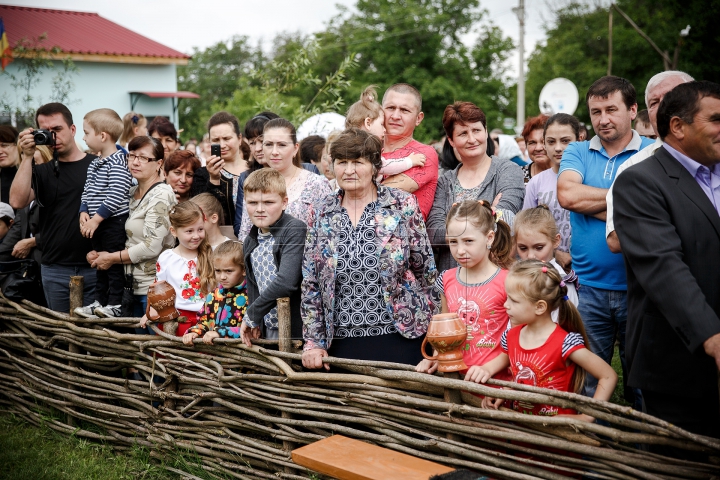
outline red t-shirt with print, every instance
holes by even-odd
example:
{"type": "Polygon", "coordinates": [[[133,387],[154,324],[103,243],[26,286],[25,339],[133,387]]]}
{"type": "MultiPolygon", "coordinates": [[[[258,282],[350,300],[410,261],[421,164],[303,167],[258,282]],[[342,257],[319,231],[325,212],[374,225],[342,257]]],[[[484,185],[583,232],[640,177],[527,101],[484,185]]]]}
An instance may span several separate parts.
{"type": "MultiPolygon", "coordinates": [[[[457,274],[460,269],[454,268],[444,272],[438,279],[436,286],[444,295],[449,312],[457,313],[467,327],[468,333],[463,352],[463,360],[468,367],[475,365],[483,365],[498,356],[503,351],[500,347],[500,339],[508,324],[509,319],[504,306],[507,297],[504,284],[509,271],[500,269],[492,276],[484,282],[477,284],[468,284],[459,279],[457,274]]],[[[512,380],[511,375],[502,372],[493,378],[500,380],[512,380]]]]}
{"type": "Polygon", "coordinates": [[[438,179],[439,165],[437,153],[433,147],[421,143],[415,140],[413,140],[403,147],[391,152],[383,151],[383,156],[386,160],[404,158],[414,153],[425,154],[426,160],[425,165],[411,168],[402,173],[414,180],[418,184],[419,188],[413,193],[417,199],[424,220],[426,220],[433,203],[438,179]]]}
{"type": "MultiPolygon", "coordinates": [[[[575,370],[575,364],[568,359],[572,353],[585,347],[582,335],[578,333],[569,333],[558,325],[542,346],[532,349],[525,349],[520,346],[519,336],[521,331],[527,325],[520,325],[509,330],[502,335],[501,342],[502,349],[508,354],[513,381],[517,383],[534,386],[566,392],[570,391],[572,378],[575,370]]],[[[577,414],[575,410],[548,405],[534,404],[527,402],[515,401],[513,408],[521,413],[537,415],[550,416],[561,414],[577,414]]]]}

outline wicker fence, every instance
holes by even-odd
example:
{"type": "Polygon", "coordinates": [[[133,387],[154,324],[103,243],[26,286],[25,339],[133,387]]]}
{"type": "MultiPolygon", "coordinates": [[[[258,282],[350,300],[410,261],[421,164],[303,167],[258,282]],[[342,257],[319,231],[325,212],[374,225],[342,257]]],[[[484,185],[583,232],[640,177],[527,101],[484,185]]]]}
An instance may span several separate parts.
{"type": "Polygon", "coordinates": [[[137,323],[137,319],[75,319],[25,302],[18,304],[4,299],[0,301],[0,355],[4,356],[0,395],[4,409],[35,423],[43,421],[57,431],[108,443],[120,451],[140,444],[158,452],[194,451],[210,477],[308,479],[312,473],[291,462],[290,450],[336,433],[459,468],[473,469],[496,478],[521,479],[535,478],[556,479],[584,476],[601,479],[710,478],[719,474],[720,441],[695,435],[632,409],[572,394],[516,385],[511,389],[500,390],[438,375],[418,374],[405,365],[328,358],[331,372],[306,372],[299,368],[300,354],[291,352],[292,346],[282,345],[280,351],[268,341],[249,348],[234,340],[217,340],[213,347],[196,342],[193,348],[182,345],[179,338],[157,330],[158,336],[117,333],[137,323]],[[507,399],[543,403],[572,408],[604,421],[590,424],[559,417],[549,418],[481,409],[476,394],[489,394],[507,399]],[[648,453],[639,449],[640,444],[660,444],[709,453],[707,463],[681,461],[648,453]],[[122,372],[129,367],[141,372],[142,380],[127,380],[122,372]],[[59,411],[66,417],[57,421],[59,411]]]}

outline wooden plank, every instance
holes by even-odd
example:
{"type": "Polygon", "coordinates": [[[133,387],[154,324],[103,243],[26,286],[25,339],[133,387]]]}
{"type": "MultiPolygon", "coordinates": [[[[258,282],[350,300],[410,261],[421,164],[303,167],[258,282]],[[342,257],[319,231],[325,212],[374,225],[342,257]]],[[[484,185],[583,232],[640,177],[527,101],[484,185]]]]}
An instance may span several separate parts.
{"type": "Polygon", "coordinates": [[[357,440],[339,435],[335,435],[292,451],[292,459],[296,463],[317,472],[343,480],[428,480],[431,476],[450,472],[455,469],[446,466],[357,440]]]}

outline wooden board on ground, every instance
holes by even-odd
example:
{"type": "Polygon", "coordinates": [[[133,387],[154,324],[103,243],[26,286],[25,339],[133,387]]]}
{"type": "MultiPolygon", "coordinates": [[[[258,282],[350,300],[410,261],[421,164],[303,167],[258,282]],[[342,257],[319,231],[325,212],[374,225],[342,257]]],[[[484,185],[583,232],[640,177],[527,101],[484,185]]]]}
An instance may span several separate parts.
{"type": "Polygon", "coordinates": [[[343,480],[428,480],[431,476],[450,472],[455,469],[446,466],[357,440],[339,435],[335,435],[292,451],[292,459],[296,463],[317,472],[343,480]]]}

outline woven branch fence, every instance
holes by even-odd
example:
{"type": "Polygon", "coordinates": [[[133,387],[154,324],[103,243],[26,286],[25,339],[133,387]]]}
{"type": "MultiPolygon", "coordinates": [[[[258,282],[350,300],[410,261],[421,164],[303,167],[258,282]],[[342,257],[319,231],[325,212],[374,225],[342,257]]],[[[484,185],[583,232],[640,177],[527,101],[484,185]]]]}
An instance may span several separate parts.
{"type": "Polygon", "coordinates": [[[0,302],[0,352],[4,366],[0,374],[0,400],[5,410],[36,424],[43,422],[58,432],[104,442],[121,451],[143,445],[158,455],[181,451],[193,452],[210,478],[269,479],[309,479],[313,473],[291,461],[290,450],[337,433],[450,466],[471,469],[500,479],[553,479],[574,478],[621,479],[720,478],[720,441],[687,432],[663,421],[625,407],[572,394],[512,384],[513,389],[494,389],[447,376],[418,374],[408,365],[329,358],[330,372],[305,372],[300,367],[299,344],[275,346],[268,340],[248,348],[236,340],[219,339],[210,347],[197,340],[193,347],[184,346],[179,338],[155,328],[156,336],[117,333],[118,328],[136,326],[138,319],[76,319],[26,302],[16,303],[3,298],[0,302]],[[573,408],[603,421],[591,424],[560,417],[549,418],[479,408],[479,398],[471,394],[488,394],[501,398],[573,408]],[[706,463],[678,460],[642,451],[639,444],[665,445],[708,454],[706,463]],[[127,380],[121,372],[128,367],[139,371],[144,380],[127,380]],[[53,420],[49,413],[63,412],[67,420],[53,420]]]}

